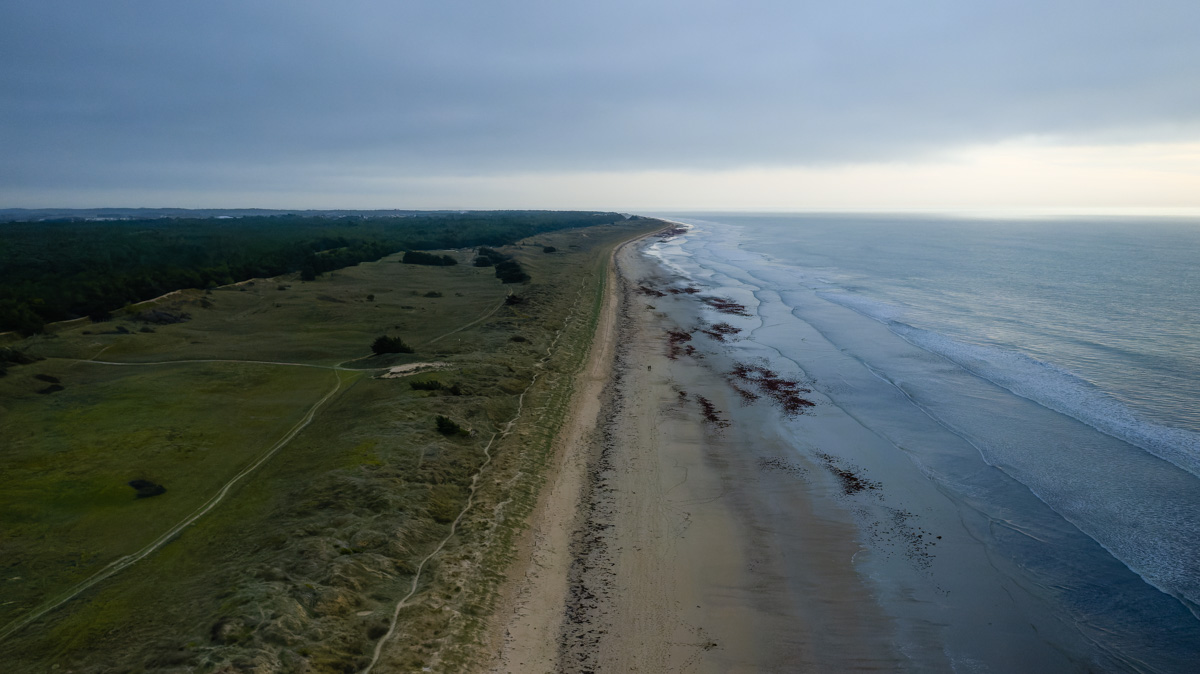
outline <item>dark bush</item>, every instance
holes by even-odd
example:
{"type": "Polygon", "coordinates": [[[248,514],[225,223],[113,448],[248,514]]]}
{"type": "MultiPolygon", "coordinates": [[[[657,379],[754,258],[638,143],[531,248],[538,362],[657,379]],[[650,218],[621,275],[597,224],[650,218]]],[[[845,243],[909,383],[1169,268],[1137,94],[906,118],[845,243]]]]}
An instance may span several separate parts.
{"type": "Polygon", "coordinates": [[[476,266],[491,266],[507,260],[511,259],[511,256],[502,253],[494,249],[482,245],[478,250],[478,255],[482,258],[486,259],[488,263],[480,265],[478,258],[476,261],[476,266]]]}
{"type": "Polygon", "coordinates": [[[431,291],[425,292],[424,297],[431,298],[439,298],[443,296],[442,292],[436,291],[431,291]]]}
{"type": "Polygon", "coordinates": [[[501,279],[502,283],[522,283],[529,280],[530,276],[524,272],[518,261],[513,260],[508,260],[496,264],[496,277],[501,279]]]}
{"type": "Polygon", "coordinates": [[[547,246],[543,247],[543,252],[546,253],[553,253],[557,251],[556,247],[552,246],[547,246]]]}
{"type": "Polygon", "coordinates": [[[410,387],[414,390],[434,391],[442,389],[443,387],[442,383],[437,380],[427,380],[423,381],[410,381],[410,387]]]}
{"type": "Polygon", "coordinates": [[[136,499],[146,498],[163,494],[167,490],[163,486],[144,479],[136,479],[128,482],[128,485],[136,490],[136,499]]]}
{"type": "Polygon", "coordinates": [[[436,417],[436,427],[438,432],[444,435],[449,436],[457,435],[462,436],[468,435],[468,432],[455,422],[447,417],[440,415],[436,417]]]}
{"type": "Polygon", "coordinates": [[[402,259],[402,263],[407,264],[414,264],[432,266],[452,266],[458,263],[456,259],[448,255],[440,255],[418,251],[406,251],[402,259]]]}
{"type": "Polygon", "coordinates": [[[505,301],[505,305],[509,306],[523,304],[525,300],[522,298],[514,294],[511,294],[506,297],[505,301]]]}
{"type": "Polygon", "coordinates": [[[372,343],[371,348],[375,355],[402,353],[412,353],[415,351],[403,342],[400,338],[395,338],[384,335],[379,337],[372,343]]]}

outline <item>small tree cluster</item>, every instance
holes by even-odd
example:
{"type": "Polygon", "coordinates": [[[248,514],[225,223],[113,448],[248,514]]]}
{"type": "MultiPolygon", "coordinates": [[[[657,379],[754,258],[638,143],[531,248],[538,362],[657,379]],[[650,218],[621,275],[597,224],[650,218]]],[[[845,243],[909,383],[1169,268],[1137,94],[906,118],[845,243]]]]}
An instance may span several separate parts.
{"type": "Polygon", "coordinates": [[[455,422],[447,417],[440,415],[436,417],[436,428],[439,433],[448,436],[465,436],[469,434],[465,429],[455,422]]]}
{"type": "Polygon", "coordinates": [[[505,283],[522,283],[532,278],[524,272],[520,264],[514,260],[507,260],[497,264],[495,276],[505,283]]]}
{"type": "Polygon", "coordinates": [[[473,264],[478,267],[486,267],[493,266],[512,258],[511,257],[489,247],[480,247],[478,250],[478,255],[473,264]]]}
{"type": "Polygon", "coordinates": [[[418,251],[406,251],[402,259],[402,263],[407,264],[413,264],[433,266],[452,266],[458,264],[457,259],[447,255],[440,255],[418,251]]]}
{"type": "Polygon", "coordinates": [[[378,355],[400,353],[414,353],[413,349],[404,343],[401,339],[384,335],[377,338],[372,344],[371,348],[374,354],[378,355]]]}
{"type": "Polygon", "coordinates": [[[543,252],[546,253],[553,253],[557,251],[557,248],[553,246],[544,246],[543,248],[543,252]]]}

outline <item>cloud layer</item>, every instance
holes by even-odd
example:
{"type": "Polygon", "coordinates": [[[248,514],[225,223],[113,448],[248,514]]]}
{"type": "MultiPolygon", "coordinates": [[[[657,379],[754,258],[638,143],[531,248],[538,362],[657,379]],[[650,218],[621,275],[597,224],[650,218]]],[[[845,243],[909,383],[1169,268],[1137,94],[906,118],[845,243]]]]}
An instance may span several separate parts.
{"type": "Polygon", "coordinates": [[[0,11],[0,176],[9,200],[25,191],[112,190],[215,191],[253,183],[263,192],[309,189],[367,176],[480,176],[553,171],[721,171],[749,167],[812,167],[922,159],[954,148],[1032,136],[1079,144],[1186,141],[1200,139],[1200,2],[1131,3],[1058,0],[1031,2],[657,2],[443,1],[435,2],[41,2],[7,1],[0,11]]]}

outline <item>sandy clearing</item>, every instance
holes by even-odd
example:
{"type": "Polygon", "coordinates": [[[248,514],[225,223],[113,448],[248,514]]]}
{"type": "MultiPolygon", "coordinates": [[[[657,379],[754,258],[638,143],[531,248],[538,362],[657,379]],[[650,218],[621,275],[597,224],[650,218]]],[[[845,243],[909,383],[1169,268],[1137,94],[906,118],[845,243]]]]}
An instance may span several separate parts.
{"type": "Polygon", "coordinates": [[[429,372],[444,369],[452,366],[452,364],[447,362],[426,362],[422,363],[413,363],[395,366],[388,368],[387,372],[381,375],[380,378],[400,378],[424,372],[429,372]]]}

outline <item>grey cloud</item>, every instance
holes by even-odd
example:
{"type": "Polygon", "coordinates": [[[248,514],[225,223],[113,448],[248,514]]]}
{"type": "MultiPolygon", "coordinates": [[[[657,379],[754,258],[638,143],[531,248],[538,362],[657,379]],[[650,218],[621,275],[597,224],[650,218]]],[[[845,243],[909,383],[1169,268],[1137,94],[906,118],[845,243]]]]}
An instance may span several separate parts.
{"type": "Polygon", "coordinates": [[[921,156],[948,146],[1042,133],[1076,141],[1194,138],[1200,129],[1200,44],[1193,35],[1200,13],[1196,2],[728,2],[295,2],[42,2],[6,2],[0,12],[0,181],[12,187],[164,185],[217,189],[233,180],[310,181],[373,167],[399,174],[466,174],[516,170],[728,168],[749,165],[805,165],[921,156]]]}

